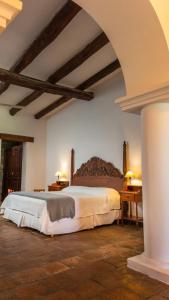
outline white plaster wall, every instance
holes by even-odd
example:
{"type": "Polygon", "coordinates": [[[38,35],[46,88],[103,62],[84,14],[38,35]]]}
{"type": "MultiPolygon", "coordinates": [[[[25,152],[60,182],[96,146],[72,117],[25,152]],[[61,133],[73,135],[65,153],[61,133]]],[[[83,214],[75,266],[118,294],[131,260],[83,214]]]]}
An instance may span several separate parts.
{"type": "Polygon", "coordinates": [[[51,183],[56,180],[54,176],[56,171],[65,169],[66,168],[69,173],[70,161],[70,154],[71,148],[75,148],[75,162],[77,168],[92,156],[98,156],[108,161],[113,162],[116,166],[122,170],[122,149],[123,141],[125,140],[129,142],[130,162],[130,168],[138,174],[141,172],[140,127],[140,116],[122,112],[118,106],[114,102],[115,99],[125,94],[125,88],[121,73],[118,73],[114,78],[95,88],[95,98],[90,102],[80,101],[76,101],[66,108],[50,118],[47,122],[47,184],[51,183]]]}
{"type": "Polygon", "coordinates": [[[35,188],[40,188],[45,186],[46,174],[46,166],[45,162],[46,162],[46,120],[36,120],[30,116],[19,116],[11,117],[7,109],[5,108],[0,108],[0,132],[2,133],[15,134],[29,136],[33,136],[35,139],[34,143],[24,143],[23,163],[22,168],[22,190],[32,190],[35,188]]]}

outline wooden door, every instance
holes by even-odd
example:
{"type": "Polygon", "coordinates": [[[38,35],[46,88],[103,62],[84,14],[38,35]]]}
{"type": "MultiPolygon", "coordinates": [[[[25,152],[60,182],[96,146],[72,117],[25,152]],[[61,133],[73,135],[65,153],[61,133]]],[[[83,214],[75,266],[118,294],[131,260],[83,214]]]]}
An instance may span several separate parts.
{"type": "Polygon", "coordinates": [[[2,199],[4,199],[10,190],[15,191],[20,191],[21,189],[21,185],[22,165],[22,152],[23,148],[22,145],[17,145],[19,146],[12,146],[11,148],[7,148],[4,153],[4,166],[3,173],[2,192],[2,199]]]}

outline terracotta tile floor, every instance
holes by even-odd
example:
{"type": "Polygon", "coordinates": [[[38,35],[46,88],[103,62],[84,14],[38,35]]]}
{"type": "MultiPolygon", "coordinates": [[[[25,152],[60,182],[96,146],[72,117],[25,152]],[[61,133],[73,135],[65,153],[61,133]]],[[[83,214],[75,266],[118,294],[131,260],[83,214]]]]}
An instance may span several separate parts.
{"type": "Polygon", "coordinates": [[[126,225],[122,226],[116,225],[100,227],[93,230],[76,233],[68,235],[58,236],[53,238],[44,236],[37,232],[29,229],[18,229],[14,224],[0,218],[0,300],[12,299],[29,300],[47,299],[52,300],[74,300],[79,299],[90,300],[136,300],[142,299],[161,300],[169,299],[169,286],[158,282],[126,268],[126,257],[134,256],[143,251],[143,237],[142,228],[138,228],[134,225],[126,225]]]}

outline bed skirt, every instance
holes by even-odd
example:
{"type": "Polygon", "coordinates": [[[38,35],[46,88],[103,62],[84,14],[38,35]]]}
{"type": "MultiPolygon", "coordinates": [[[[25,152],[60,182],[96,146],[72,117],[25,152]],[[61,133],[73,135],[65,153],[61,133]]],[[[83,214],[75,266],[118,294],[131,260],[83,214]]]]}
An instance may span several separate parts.
{"type": "Polygon", "coordinates": [[[91,229],[97,226],[109,224],[111,224],[120,217],[120,210],[113,210],[108,213],[85,217],[73,219],[68,218],[62,219],[58,221],[52,222],[50,221],[48,216],[46,215],[42,216],[41,218],[37,218],[29,214],[24,213],[6,208],[4,212],[4,218],[10,220],[15,223],[18,227],[27,227],[35,229],[39,231],[44,234],[49,235],[65,234],[79,231],[87,229],[91,229]]]}

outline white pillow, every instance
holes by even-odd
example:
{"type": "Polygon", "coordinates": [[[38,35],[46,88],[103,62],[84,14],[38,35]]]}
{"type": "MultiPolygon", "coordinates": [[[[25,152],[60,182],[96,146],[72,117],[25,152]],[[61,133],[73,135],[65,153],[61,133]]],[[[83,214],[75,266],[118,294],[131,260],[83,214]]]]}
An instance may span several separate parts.
{"type": "Polygon", "coordinates": [[[95,187],[77,186],[71,186],[64,188],[62,191],[69,193],[85,194],[86,195],[98,197],[103,197],[104,201],[105,199],[108,201],[110,209],[119,209],[120,207],[120,196],[119,192],[112,188],[99,187],[95,187]]]}
{"type": "Polygon", "coordinates": [[[88,191],[89,188],[90,190],[90,187],[80,186],[69,186],[65,188],[61,191],[69,192],[72,193],[70,192],[77,193],[84,193],[88,191]]]}
{"type": "Polygon", "coordinates": [[[71,186],[64,188],[62,191],[69,193],[85,194],[86,195],[98,197],[103,197],[103,199],[108,201],[110,209],[110,210],[115,209],[120,209],[120,195],[118,191],[112,188],[99,187],[95,187],[77,186],[71,186]]]}
{"type": "Polygon", "coordinates": [[[116,190],[112,188],[99,187],[95,187],[79,186],[71,186],[64,188],[63,191],[73,193],[83,193],[91,195],[105,196],[104,195],[109,197],[109,198],[115,194],[119,194],[116,190]]]}

